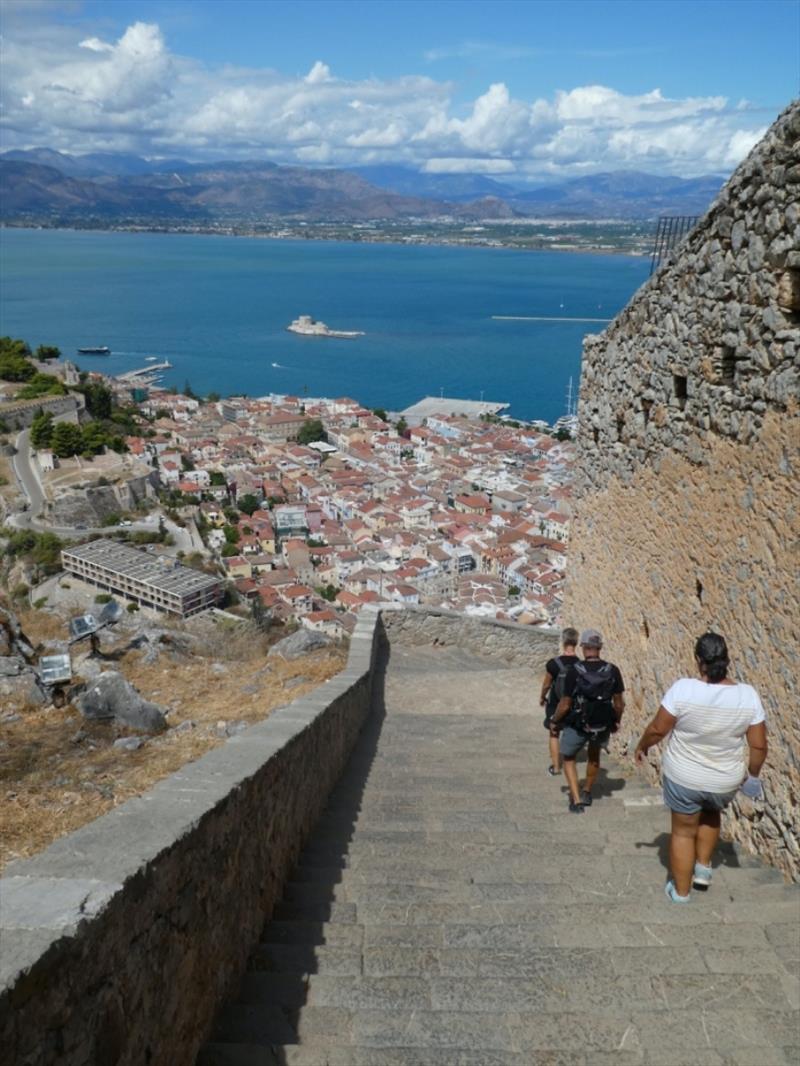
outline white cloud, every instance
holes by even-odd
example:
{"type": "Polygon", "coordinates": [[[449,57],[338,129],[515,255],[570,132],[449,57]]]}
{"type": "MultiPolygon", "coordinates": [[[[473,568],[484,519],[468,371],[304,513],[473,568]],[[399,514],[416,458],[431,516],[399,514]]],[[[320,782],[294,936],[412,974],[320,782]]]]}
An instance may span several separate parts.
{"type": "Polygon", "coordinates": [[[79,47],[96,52],[114,52],[114,46],[95,37],[91,37],[79,42],[79,47]]]}
{"type": "MultiPolygon", "coordinates": [[[[193,159],[268,157],[278,162],[335,165],[388,161],[417,166],[430,173],[463,172],[557,176],[603,169],[633,168],[688,175],[732,170],[762,134],[763,117],[743,101],[732,105],[722,96],[668,98],[656,87],[639,94],[625,94],[609,86],[595,84],[556,90],[551,96],[530,100],[516,99],[502,81],[491,84],[464,109],[453,101],[453,85],[422,75],[352,80],[333,75],[326,62],[317,58],[304,75],[285,75],[269,68],[210,67],[170,52],[158,25],[136,22],[113,42],[75,27],[25,19],[8,26],[2,71],[4,147],[47,145],[64,151],[121,150],[156,156],[182,153],[193,159]]],[[[467,41],[461,49],[480,55],[496,46],[467,41]]]]}
{"type": "Polygon", "coordinates": [[[331,75],[330,68],[324,63],[320,61],[316,61],[311,69],[304,79],[307,84],[320,84],[331,80],[331,75]]]}
{"type": "Polygon", "coordinates": [[[433,174],[444,173],[502,174],[514,172],[516,166],[508,159],[493,159],[466,157],[458,158],[432,158],[427,160],[422,167],[423,172],[433,174]]]}

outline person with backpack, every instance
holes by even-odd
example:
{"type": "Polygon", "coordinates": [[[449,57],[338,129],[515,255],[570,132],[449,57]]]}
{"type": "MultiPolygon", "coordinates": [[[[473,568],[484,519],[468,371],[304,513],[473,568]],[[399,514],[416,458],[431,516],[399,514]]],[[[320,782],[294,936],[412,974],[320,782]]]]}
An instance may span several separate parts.
{"type": "Polygon", "coordinates": [[[570,667],[580,661],[576,653],[579,636],[578,630],[572,627],[567,627],[561,633],[562,654],[547,661],[541,687],[540,704],[545,709],[544,727],[550,732],[549,743],[550,764],[547,771],[550,776],[559,776],[562,768],[558,733],[551,731],[550,726],[558,704],[564,695],[564,684],[570,667]]]}
{"type": "Polygon", "coordinates": [[[569,812],[584,813],[585,808],[592,804],[592,789],[600,767],[600,752],[607,744],[611,733],[616,731],[624,710],[624,684],[619,668],[599,656],[604,642],[598,630],[588,629],[580,634],[580,643],[583,660],[570,667],[564,682],[564,694],[551,720],[550,728],[551,736],[560,733],[560,751],[570,793],[569,812]],[[587,770],[583,789],[579,784],[575,757],[587,745],[587,770]]]}

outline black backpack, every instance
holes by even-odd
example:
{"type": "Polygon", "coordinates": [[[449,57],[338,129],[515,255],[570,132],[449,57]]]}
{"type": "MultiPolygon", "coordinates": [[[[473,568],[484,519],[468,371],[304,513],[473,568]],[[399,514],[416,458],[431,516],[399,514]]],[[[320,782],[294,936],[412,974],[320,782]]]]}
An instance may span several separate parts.
{"type": "Polygon", "coordinates": [[[554,660],[558,667],[558,672],[556,676],[553,680],[548,690],[545,706],[545,715],[548,720],[552,717],[560,701],[564,695],[564,690],[566,678],[569,670],[573,663],[565,662],[563,656],[557,656],[554,660]]]}
{"type": "Polygon", "coordinates": [[[612,700],[615,688],[615,672],[612,664],[604,661],[598,669],[589,670],[585,662],[575,663],[576,681],[573,697],[571,721],[575,728],[587,733],[601,733],[611,728],[617,722],[612,700]]]}

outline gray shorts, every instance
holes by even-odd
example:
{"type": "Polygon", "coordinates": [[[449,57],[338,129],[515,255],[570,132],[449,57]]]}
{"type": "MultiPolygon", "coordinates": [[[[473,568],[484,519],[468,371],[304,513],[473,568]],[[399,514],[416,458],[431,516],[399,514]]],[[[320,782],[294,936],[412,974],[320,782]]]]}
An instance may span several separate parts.
{"type": "Polygon", "coordinates": [[[668,777],[662,776],[662,785],[665,804],[669,809],[678,813],[693,814],[703,811],[712,812],[720,812],[726,808],[736,795],[737,789],[723,793],[716,793],[689,788],[672,782],[668,777]]]}
{"type": "Polygon", "coordinates": [[[607,745],[611,734],[611,730],[605,730],[600,733],[587,733],[570,726],[565,726],[560,734],[560,753],[563,758],[573,759],[588,743],[593,747],[603,747],[607,745]]]}

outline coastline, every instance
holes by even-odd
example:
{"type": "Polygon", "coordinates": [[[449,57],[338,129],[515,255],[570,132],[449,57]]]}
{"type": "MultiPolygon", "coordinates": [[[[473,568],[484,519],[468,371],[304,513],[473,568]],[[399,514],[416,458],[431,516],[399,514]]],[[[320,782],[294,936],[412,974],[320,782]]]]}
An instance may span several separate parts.
{"type": "MultiPolygon", "coordinates": [[[[388,232],[372,231],[367,235],[360,231],[356,233],[326,232],[333,225],[346,226],[341,223],[315,223],[299,224],[290,233],[285,226],[278,231],[263,232],[250,228],[231,226],[167,226],[152,224],[120,225],[57,225],[26,221],[2,220],[0,229],[131,234],[232,237],[242,239],[289,241],[333,242],[357,244],[383,244],[401,247],[449,247],[480,250],[484,249],[532,252],[558,252],[607,256],[626,256],[645,259],[651,252],[641,247],[614,247],[599,243],[566,242],[533,244],[512,239],[500,240],[497,235],[485,238],[475,235],[465,241],[462,234],[450,236],[445,232],[401,238],[388,232]]],[[[563,226],[591,226],[602,225],[594,220],[563,220],[563,226]]],[[[558,220],[550,220],[542,227],[549,229],[558,224],[558,220]]],[[[620,222],[606,225],[623,227],[628,223],[620,222]]]]}

